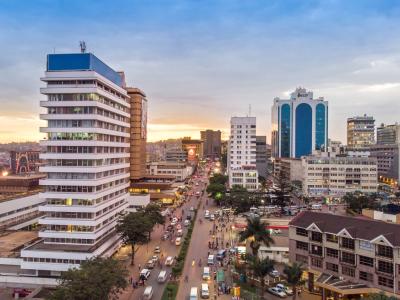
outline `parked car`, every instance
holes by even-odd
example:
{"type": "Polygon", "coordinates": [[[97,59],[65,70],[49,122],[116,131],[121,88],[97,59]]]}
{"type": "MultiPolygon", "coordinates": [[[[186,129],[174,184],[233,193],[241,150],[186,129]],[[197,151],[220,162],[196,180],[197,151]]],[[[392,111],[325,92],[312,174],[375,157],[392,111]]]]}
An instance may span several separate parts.
{"type": "Polygon", "coordinates": [[[185,220],[184,223],[185,228],[186,227],[190,225],[190,221],[189,220],[185,220]]]}
{"type": "Polygon", "coordinates": [[[271,287],[270,289],[269,287],[267,291],[272,294],[281,298],[285,298],[287,296],[286,293],[276,287],[271,287]]]}
{"type": "Polygon", "coordinates": [[[157,254],[161,253],[161,251],[160,246],[156,246],[154,250],[154,253],[158,253],[157,254]]]}
{"type": "Polygon", "coordinates": [[[145,280],[147,280],[149,277],[151,273],[151,271],[149,269],[145,268],[146,269],[142,269],[140,272],[140,276],[139,274],[140,279],[145,280]]]}
{"type": "Polygon", "coordinates": [[[177,231],[178,230],[182,229],[182,225],[178,223],[176,226],[177,231]]]}
{"type": "Polygon", "coordinates": [[[210,221],[214,221],[215,220],[215,216],[216,215],[212,214],[210,216],[210,221]]]}
{"type": "Polygon", "coordinates": [[[178,246],[181,244],[181,237],[177,237],[175,241],[175,245],[178,246]]]}
{"type": "Polygon", "coordinates": [[[152,259],[156,264],[159,260],[159,257],[157,255],[153,255],[152,258],[152,259]]]}
{"type": "Polygon", "coordinates": [[[287,286],[283,284],[280,283],[276,285],[276,289],[277,288],[284,292],[288,295],[290,296],[293,295],[293,290],[287,286]]]}
{"type": "Polygon", "coordinates": [[[166,258],[165,265],[167,266],[171,266],[173,264],[174,260],[175,259],[171,256],[169,256],[166,258]]]}
{"type": "Polygon", "coordinates": [[[276,278],[280,276],[280,273],[275,269],[273,270],[268,274],[271,276],[271,277],[276,278]]]}
{"type": "Polygon", "coordinates": [[[18,295],[18,297],[22,298],[28,296],[31,292],[32,291],[22,288],[16,288],[13,290],[12,297],[16,299],[16,295],[18,295]]]}
{"type": "Polygon", "coordinates": [[[190,211],[194,211],[194,207],[192,205],[190,208],[190,211]]]}
{"type": "Polygon", "coordinates": [[[182,237],[183,235],[183,231],[184,230],[181,229],[177,230],[176,236],[178,237],[182,237]]]}

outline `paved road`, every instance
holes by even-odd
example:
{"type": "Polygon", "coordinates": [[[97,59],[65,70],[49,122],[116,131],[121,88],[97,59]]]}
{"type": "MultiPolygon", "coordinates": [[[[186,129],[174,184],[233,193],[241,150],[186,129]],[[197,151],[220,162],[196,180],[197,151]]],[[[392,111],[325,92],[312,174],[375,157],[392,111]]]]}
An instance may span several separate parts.
{"type": "MultiPolygon", "coordinates": [[[[140,247],[135,256],[135,265],[130,267],[130,257],[127,257],[126,265],[134,281],[137,281],[139,277],[139,264],[143,270],[143,268],[148,260],[153,255],[153,251],[156,246],[160,246],[161,248],[162,264],[164,265],[166,257],[170,256],[174,257],[178,255],[180,247],[175,245],[175,243],[168,240],[166,241],[161,241],[161,237],[164,232],[163,226],[160,225],[155,228],[152,234],[152,239],[148,245],[144,245],[140,247]]],[[[168,276],[171,271],[171,267],[164,266],[160,268],[157,265],[151,272],[150,278],[146,281],[146,286],[152,286],[154,290],[153,298],[151,299],[157,300],[161,299],[166,283],[158,283],[157,280],[158,275],[161,269],[167,270],[168,276]]],[[[120,300],[136,300],[142,297],[145,287],[139,287],[135,289],[128,287],[119,297],[120,300]]],[[[191,206],[196,207],[199,200],[196,196],[192,196],[183,204],[181,208],[177,208],[173,216],[181,217],[182,208],[184,210],[184,214],[182,220],[184,220],[189,212],[191,206]]],[[[192,190],[195,192],[203,190],[203,185],[196,186],[194,185],[192,190]]],[[[121,249],[119,255],[122,256],[129,254],[129,249],[121,249]]],[[[186,228],[182,225],[184,231],[184,235],[186,235],[186,228]]],[[[169,223],[169,219],[166,224],[166,227],[169,223]]]]}

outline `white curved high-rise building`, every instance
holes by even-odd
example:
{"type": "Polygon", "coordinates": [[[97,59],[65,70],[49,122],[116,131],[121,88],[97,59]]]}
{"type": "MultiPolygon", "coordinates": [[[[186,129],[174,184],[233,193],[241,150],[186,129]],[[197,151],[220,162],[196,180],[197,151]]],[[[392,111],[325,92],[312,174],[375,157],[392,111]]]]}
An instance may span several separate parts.
{"type": "Polygon", "coordinates": [[[130,104],[123,77],[91,53],[79,53],[75,54],[48,54],[45,76],[41,80],[47,84],[40,92],[47,98],[40,105],[47,109],[47,113],[41,115],[41,119],[47,121],[47,126],[40,129],[48,136],[40,143],[46,150],[40,157],[47,162],[39,169],[48,176],[39,183],[46,189],[41,195],[47,202],[39,208],[46,215],[38,221],[43,227],[39,234],[40,240],[20,251],[23,261],[20,268],[32,271],[32,275],[43,276],[59,276],[61,271],[65,271],[72,267],[77,267],[83,261],[94,256],[110,256],[120,245],[119,238],[115,232],[115,226],[119,215],[126,209],[129,184],[129,152],[130,104]]]}

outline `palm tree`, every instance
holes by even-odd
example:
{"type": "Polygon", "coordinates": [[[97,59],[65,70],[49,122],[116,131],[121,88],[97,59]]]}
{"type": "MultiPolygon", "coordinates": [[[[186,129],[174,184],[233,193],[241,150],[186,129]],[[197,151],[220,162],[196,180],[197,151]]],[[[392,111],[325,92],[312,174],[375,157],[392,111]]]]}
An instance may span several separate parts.
{"type": "Polygon", "coordinates": [[[305,270],[305,269],[301,263],[294,262],[292,265],[286,265],[283,272],[286,276],[287,281],[290,286],[292,287],[293,293],[293,300],[295,300],[297,295],[297,287],[305,282],[302,279],[302,275],[305,270]]]}
{"type": "Polygon", "coordinates": [[[262,299],[264,295],[265,285],[265,276],[269,274],[274,268],[274,261],[269,259],[269,257],[264,258],[260,259],[257,256],[249,255],[247,257],[247,262],[249,266],[249,269],[252,270],[254,276],[258,278],[260,280],[261,286],[261,297],[262,299]]]}
{"type": "Polygon", "coordinates": [[[268,228],[267,230],[268,223],[261,221],[259,217],[247,217],[247,226],[245,230],[241,232],[239,238],[240,242],[242,242],[250,238],[251,238],[250,246],[252,250],[252,255],[257,256],[259,248],[262,244],[268,247],[274,243],[273,239],[270,235],[268,228]]]}

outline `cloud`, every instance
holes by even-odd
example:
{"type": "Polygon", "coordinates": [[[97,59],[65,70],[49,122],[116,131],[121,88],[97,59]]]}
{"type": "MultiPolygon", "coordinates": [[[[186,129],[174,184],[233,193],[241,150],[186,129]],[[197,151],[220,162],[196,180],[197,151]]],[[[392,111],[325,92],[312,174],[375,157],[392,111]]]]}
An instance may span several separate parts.
{"type": "Polygon", "coordinates": [[[366,85],[360,88],[359,91],[362,92],[382,92],[387,90],[394,89],[400,87],[400,82],[395,82],[391,83],[387,83],[377,84],[366,85]]]}

